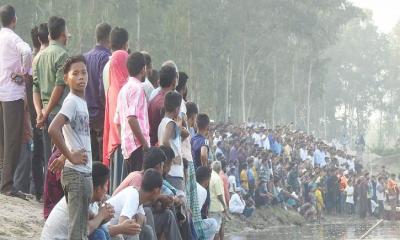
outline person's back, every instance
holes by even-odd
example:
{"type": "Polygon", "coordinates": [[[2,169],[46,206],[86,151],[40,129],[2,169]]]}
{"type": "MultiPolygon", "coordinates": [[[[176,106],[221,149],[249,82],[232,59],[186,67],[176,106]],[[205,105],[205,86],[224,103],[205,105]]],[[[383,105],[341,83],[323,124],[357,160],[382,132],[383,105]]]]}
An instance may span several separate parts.
{"type": "Polygon", "coordinates": [[[218,199],[218,195],[222,195],[224,199],[224,191],[223,182],[219,175],[219,174],[214,171],[212,171],[210,182],[210,187],[209,187],[211,203],[210,201],[210,212],[213,213],[218,213],[224,211],[223,206],[219,200],[218,199]]]}
{"type": "Polygon", "coordinates": [[[127,82],[128,78],[128,70],[126,66],[127,61],[128,57],[128,53],[123,50],[118,50],[112,54],[110,61],[110,73],[109,78],[110,82],[107,94],[106,95],[105,118],[104,122],[103,147],[103,162],[108,166],[113,153],[117,149],[120,144],[120,138],[116,124],[114,124],[114,116],[116,111],[118,94],[123,85],[127,82]]]}
{"type": "Polygon", "coordinates": [[[13,187],[14,182],[13,177],[14,177],[19,160],[23,131],[24,102],[25,94],[25,83],[31,62],[31,50],[28,44],[15,34],[13,30],[16,28],[17,20],[15,9],[10,5],[4,5],[0,7],[1,28],[0,33],[0,125],[1,139],[0,163],[2,170],[0,180],[0,193],[14,196],[16,191],[13,187]]]}
{"type": "Polygon", "coordinates": [[[164,107],[164,99],[166,94],[170,92],[175,90],[177,79],[177,69],[172,66],[166,65],[162,66],[159,72],[160,78],[160,84],[161,88],[158,92],[156,88],[152,93],[155,93],[154,97],[151,96],[149,99],[149,115],[150,133],[150,137],[151,145],[154,146],[158,144],[163,145],[158,143],[160,141],[158,133],[159,126],[163,117],[162,116],[162,110],[164,107]]]}
{"type": "MultiPolygon", "coordinates": [[[[43,107],[46,107],[49,102],[52,92],[55,86],[65,86],[62,69],[65,61],[68,57],[68,53],[65,47],[59,43],[55,41],[50,41],[49,46],[41,52],[38,56],[36,62],[36,68],[38,84],[34,84],[34,91],[40,92],[43,107]]],[[[54,108],[51,113],[56,114],[60,110],[62,103],[63,99],[66,95],[66,91],[64,91],[64,95],[54,108]]]]}
{"type": "MultiPolygon", "coordinates": [[[[12,29],[6,27],[2,27],[0,31],[0,74],[0,101],[12,101],[25,98],[25,88],[24,84],[18,84],[9,77],[15,73],[20,73],[24,68],[21,63],[21,54],[27,55],[24,57],[30,57],[30,49],[29,45],[22,40],[12,29]]],[[[27,72],[30,69],[26,69],[27,72]]]]}
{"type": "Polygon", "coordinates": [[[241,187],[246,190],[250,189],[249,188],[248,182],[247,169],[247,168],[246,168],[242,170],[240,174],[240,179],[241,187]]]}
{"type": "Polygon", "coordinates": [[[41,236],[40,240],[48,240],[67,239],[68,229],[69,222],[65,220],[68,220],[68,208],[67,204],[66,199],[64,196],[56,205],[52,210],[47,219],[44,225],[41,236]]]}
{"type": "Polygon", "coordinates": [[[123,190],[106,201],[114,207],[115,212],[114,216],[115,217],[110,220],[110,225],[114,225],[118,224],[120,216],[125,216],[131,219],[132,217],[138,213],[145,214],[142,205],[140,205],[139,200],[139,195],[138,190],[133,187],[128,187],[123,190]]]}
{"type": "Polygon", "coordinates": [[[245,203],[244,202],[241,198],[238,193],[234,193],[231,198],[229,202],[229,211],[232,213],[242,214],[245,207],[245,203]]]}
{"type": "Polygon", "coordinates": [[[92,140],[93,156],[96,161],[102,161],[102,130],[104,126],[105,96],[102,78],[103,78],[103,70],[108,61],[111,54],[109,47],[109,37],[111,29],[110,25],[106,23],[101,23],[96,26],[96,38],[97,42],[94,48],[84,54],[85,59],[86,59],[88,75],[88,81],[85,93],[85,99],[87,101],[90,119],[90,124],[92,140]]]}
{"type": "Polygon", "coordinates": [[[236,179],[234,174],[233,173],[228,177],[229,187],[229,193],[232,194],[235,192],[236,192],[236,179]]]}
{"type": "Polygon", "coordinates": [[[136,171],[132,172],[122,181],[118,187],[114,190],[113,195],[114,196],[126,188],[131,186],[137,189],[139,189],[141,185],[143,177],[143,171],[136,171]]]}
{"type": "Polygon", "coordinates": [[[201,164],[201,148],[205,145],[208,149],[208,145],[206,143],[206,138],[202,135],[200,134],[196,134],[191,140],[191,148],[194,166],[196,170],[201,164]]]}

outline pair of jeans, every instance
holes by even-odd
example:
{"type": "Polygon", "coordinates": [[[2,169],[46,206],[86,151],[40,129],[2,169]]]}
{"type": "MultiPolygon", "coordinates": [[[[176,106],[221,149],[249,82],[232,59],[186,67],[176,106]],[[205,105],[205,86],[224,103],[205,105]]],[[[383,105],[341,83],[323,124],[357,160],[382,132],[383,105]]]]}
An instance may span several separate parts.
{"type": "Polygon", "coordinates": [[[155,229],[157,236],[161,236],[163,233],[166,239],[167,240],[178,240],[182,239],[177,222],[175,213],[172,210],[168,209],[163,210],[159,212],[158,212],[153,209],[153,214],[155,229]]]}
{"type": "Polygon", "coordinates": [[[92,195],[93,190],[93,186],[91,173],[84,173],[68,167],[64,167],[61,180],[62,185],[68,206],[69,225],[68,234],[68,239],[88,239],[87,232],[88,209],[92,195]]]}
{"type": "Polygon", "coordinates": [[[89,240],[110,240],[111,238],[111,237],[108,231],[105,226],[101,226],[95,230],[90,236],[89,234],[89,240]]]}

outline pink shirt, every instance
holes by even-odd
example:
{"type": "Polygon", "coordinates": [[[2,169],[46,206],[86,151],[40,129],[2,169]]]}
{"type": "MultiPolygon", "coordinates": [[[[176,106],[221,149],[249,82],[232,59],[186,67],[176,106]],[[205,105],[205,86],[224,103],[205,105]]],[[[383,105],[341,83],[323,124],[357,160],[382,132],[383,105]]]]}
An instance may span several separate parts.
{"type": "Polygon", "coordinates": [[[13,30],[5,27],[0,30],[0,95],[0,101],[15,101],[20,99],[24,99],[25,95],[25,84],[18,84],[11,79],[11,75],[14,73],[20,74],[24,74],[29,72],[31,65],[31,60],[32,54],[31,49],[28,44],[23,41],[13,30]]]}
{"type": "Polygon", "coordinates": [[[143,135],[149,145],[150,140],[149,133],[149,128],[148,111],[146,98],[145,93],[143,89],[142,83],[137,79],[133,77],[130,77],[125,85],[121,89],[118,95],[117,106],[116,112],[114,118],[114,123],[121,126],[121,146],[122,152],[124,159],[128,159],[135,150],[142,146],[140,142],[136,137],[132,131],[129,125],[128,121],[128,117],[133,116],[137,118],[143,135]]]}
{"type": "Polygon", "coordinates": [[[119,192],[128,187],[131,186],[137,189],[140,189],[143,177],[143,171],[133,171],[135,172],[131,172],[121,183],[113,193],[113,197],[114,196],[119,192]]]}

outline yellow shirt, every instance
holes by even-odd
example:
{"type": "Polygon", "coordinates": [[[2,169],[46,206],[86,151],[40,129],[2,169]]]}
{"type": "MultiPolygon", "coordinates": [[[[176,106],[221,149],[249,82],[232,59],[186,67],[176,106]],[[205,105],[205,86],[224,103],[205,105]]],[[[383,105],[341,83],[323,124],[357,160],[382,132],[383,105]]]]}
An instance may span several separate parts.
{"type": "Polygon", "coordinates": [[[209,185],[210,195],[210,207],[209,211],[212,212],[223,212],[224,208],[221,202],[219,200],[217,196],[222,195],[225,203],[224,191],[223,182],[219,175],[214,171],[212,171],[211,177],[209,185]]]}
{"type": "Polygon", "coordinates": [[[323,199],[321,191],[318,188],[315,192],[316,202],[316,207],[318,210],[322,210],[324,207],[323,199]]]}
{"type": "Polygon", "coordinates": [[[248,190],[249,188],[248,183],[247,170],[245,169],[243,169],[240,174],[240,178],[241,186],[243,189],[248,190]]]}
{"type": "Polygon", "coordinates": [[[287,144],[284,148],[284,156],[290,159],[288,160],[291,161],[291,156],[292,148],[288,145],[287,144]]]}

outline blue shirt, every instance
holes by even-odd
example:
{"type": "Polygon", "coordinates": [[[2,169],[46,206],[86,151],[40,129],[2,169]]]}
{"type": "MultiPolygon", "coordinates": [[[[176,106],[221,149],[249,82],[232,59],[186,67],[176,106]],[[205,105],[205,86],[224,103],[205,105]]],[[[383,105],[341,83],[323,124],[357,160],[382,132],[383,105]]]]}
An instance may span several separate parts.
{"type": "Polygon", "coordinates": [[[103,80],[103,70],[111,55],[111,51],[108,49],[97,44],[93,49],[86,53],[84,56],[86,60],[86,64],[88,77],[88,81],[86,89],[85,96],[87,102],[89,113],[90,123],[90,127],[95,123],[101,124],[98,126],[102,127],[104,122],[105,102],[105,98],[103,80]]]}
{"type": "Polygon", "coordinates": [[[281,155],[282,151],[282,147],[281,144],[280,144],[276,141],[275,140],[271,147],[271,149],[273,152],[274,153],[278,155],[281,155]]]}
{"type": "Polygon", "coordinates": [[[314,165],[316,165],[317,167],[317,165],[322,167],[326,165],[325,156],[325,154],[318,149],[317,148],[314,152],[314,165]]]}
{"type": "Polygon", "coordinates": [[[208,149],[208,145],[206,143],[206,138],[203,136],[199,134],[196,134],[191,140],[191,148],[194,166],[195,167],[195,171],[198,167],[202,166],[201,159],[201,148],[205,145],[208,149]]]}
{"type": "Polygon", "coordinates": [[[170,183],[165,180],[163,180],[163,184],[161,190],[161,194],[171,196],[175,196],[177,192],[177,191],[170,183]]]}
{"type": "Polygon", "coordinates": [[[249,185],[250,185],[254,186],[255,184],[255,179],[253,171],[250,167],[248,170],[247,168],[247,173],[248,181],[249,185]]]}

